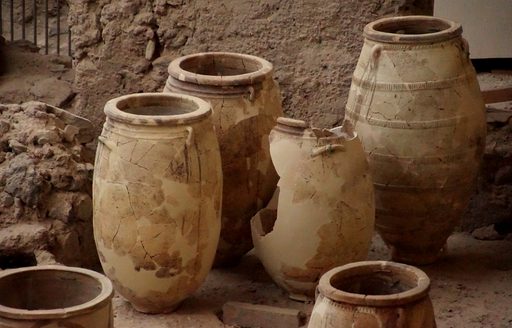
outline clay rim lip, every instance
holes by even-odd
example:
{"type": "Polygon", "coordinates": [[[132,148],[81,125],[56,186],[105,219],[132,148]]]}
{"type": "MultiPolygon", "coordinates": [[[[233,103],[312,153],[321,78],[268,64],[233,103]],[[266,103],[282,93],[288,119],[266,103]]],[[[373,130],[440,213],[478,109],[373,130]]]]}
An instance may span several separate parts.
{"type": "Polygon", "coordinates": [[[382,307],[409,304],[417,301],[427,296],[430,288],[430,280],[426,273],[415,267],[405,264],[388,261],[363,261],[352,263],[331,269],[321,277],[318,287],[320,293],[329,299],[336,302],[346,303],[359,306],[373,306],[382,307]],[[376,269],[398,272],[406,272],[415,276],[417,280],[416,286],[406,291],[394,294],[380,295],[370,295],[351,293],[333,287],[330,282],[333,277],[342,272],[346,273],[355,272],[360,273],[364,271],[368,273],[374,272],[375,268],[376,269]]]}
{"type": "Polygon", "coordinates": [[[170,93],[139,93],[126,95],[109,100],[105,105],[104,112],[108,118],[118,122],[134,125],[150,126],[177,125],[182,125],[199,121],[212,114],[211,106],[205,101],[197,97],[183,94],[168,92],[170,93]],[[173,115],[139,115],[125,112],[118,107],[120,103],[131,100],[143,102],[138,106],[152,106],[150,105],[166,106],[166,104],[161,104],[157,103],[158,100],[169,101],[184,101],[193,104],[197,109],[186,113],[173,115]],[[144,103],[144,101],[149,101],[152,103],[144,103]]]}
{"type": "MultiPolygon", "coordinates": [[[[276,123],[273,129],[281,133],[284,133],[296,138],[310,140],[320,140],[328,142],[349,141],[355,140],[358,136],[356,131],[352,131],[352,136],[345,136],[336,134],[332,136],[326,137],[317,137],[304,135],[303,131],[307,129],[312,127],[305,121],[281,116],[277,118],[276,123]],[[280,126],[288,127],[297,132],[288,131],[280,126]]],[[[327,130],[331,131],[335,128],[327,130]]]]}
{"type": "Polygon", "coordinates": [[[387,43],[401,44],[416,43],[425,43],[443,41],[451,39],[460,36],[462,33],[462,28],[461,24],[448,20],[437,17],[417,15],[411,15],[413,16],[390,17],[379,19],[368,24],[364,28],[363,34],[365,38],[370,40],[387,43]],[[378,27],[387,24],[395,22],[399,24],[405,22],[415,22],[420,23],[431,22],[446,26],[448,27],[438,32],[420,34],[402,34],[379,31],[378,27]]]}
{"type": "Polygon", "coordinates": [[[250,85],[258,82],[262,82],[268,76],[272,74],[273,70],[273,65],[268,61],[260,57],[245,54],[228,52],[202,52],[180,57],[174,60],[169,64],[168,69],[169,75],[177,80],[201,85],[220,86],[231,86],[250,85]],[[235,75],[219,75],[221,76],[199,74],[188,71],[181,67],[182,63],[192,58],[205,56],[212,57],[229,57],[256,62],[259,64],[260,68],[255,71],[243,74],[235,75]]]}
{"type": "Polygon", "coordinates": [[[46,271],[61,271],[70,272],[87,276],[96,280],[101,286],[101,291],[99,295],[92,299],[82,304],[64,308],[40,310],[28,310],[8,307],[0,304],[0,317],[21,320],[56,319],[61,319],[92,312],[102,307],[107,303],[110,303],[114,295],[114,291],[112,283],[106,276],[91,270],[74,267],[69,267],[61,265],[46,265],[42,266],[28,267],[23,268],[6,270],[0,273],[0,279],[23,272],[46,271]]]}

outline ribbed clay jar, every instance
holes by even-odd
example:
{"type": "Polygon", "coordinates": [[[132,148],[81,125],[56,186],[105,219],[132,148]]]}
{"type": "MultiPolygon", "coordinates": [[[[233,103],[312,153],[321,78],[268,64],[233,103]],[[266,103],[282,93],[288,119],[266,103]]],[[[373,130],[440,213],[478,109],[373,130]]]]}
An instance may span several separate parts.
{"type": "Polygon", "coordinates": [[[417,268],[404,264],[382,261],[363,261],[349,264],[335,268],[324,274],[320,280],[318,287],[318,295],[309,321],[308,328],[436,328],[436,323],[432,303],[429,297],[430,280],[426,274],[417,268]]]}
{"type": "Polygon", "coordinates": [[[369,169],[362,146],[356,135],[347,127],[341,127],[334,130],[323,130],[312,128],[304,121],[283,118],[279,118],[277,125],[270,134],[270,145],[272,160],[280,178],[274,199],[251,220],[252,234],[256,253],[268,273],[279,286],[286,290],[293,299],[304,300],[313,298],[316,285],[321,275],[332,268],[343,264],[366,259],[374,229],[374,193],[369,169]]]}
{"type": "Polygon", "coordinates": [[[78,268],[55,265],[48,265],[44,266],[30,267],[0,271],[0,328],[26,328],[30,327],[47,328],[69,327],[84,328],[113,328],[113,317],[111,300],[114,294],[112,283],[104,276],[94,271],[78,268]]]}
{"type": "Polygon", "coordinates": [[[376,227],[386,243],[391,247],[394,261],[417,264],[427,264],[436,260],[441,254],[447,239],[457,224],[469,201],[483,152],[486,132],[485,108],[475,73],[468,55],[468,45],[461,36],[462,30],[459,24],[439,18],[424,16],[405,16],[378,20],[367,25],[364,30],[364,45],[354,73],[345,116],[354,123],[368,156],[376,191],[376,227]]]}
{"type": "Polygon", "coordinates": [[[220,52],[194,54],[179,58],[171,62],[168,70],[170,74],[163,92],[176,92],[188,94],[202,98],[211,104],[213,112],[213,121],[219,142],[222,160],[222,167],[224,178],[222,222],[221,236],[215,262],[219,266],[233,264],[252,247],[250,228],[250,218],[269,201],[275,189],[277,177],[270,158],[268,136],[278,117],[282,115],[281,97],[278,87],[272,78],[273,70],[272,64],[261,58],[243,54],[220,52]]]}
{"type": "Polygon", "coordinates": [[[170,312],[199,287],[210,270],[219,238],[222,182],[221,167],[218,145],[211,120],[211,108],[206,102],[198,98],[184,95],[154,93],[126,95],[109,101],[105,106],[106,120],[97,150],[93,183],[94,235],[104,272],[112,280],[117,291],[139,311],[147,313],[170,312]]]}

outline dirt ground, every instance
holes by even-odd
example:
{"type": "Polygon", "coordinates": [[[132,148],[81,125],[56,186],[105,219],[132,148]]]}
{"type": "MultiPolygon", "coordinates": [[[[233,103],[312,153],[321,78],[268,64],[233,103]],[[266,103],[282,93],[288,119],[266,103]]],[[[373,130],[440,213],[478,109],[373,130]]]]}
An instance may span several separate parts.
{"type": "MultiPolygon", "coordinates": [[[[431,277],[432,285],[430,295],[434,305],[438,328],[512,328],[512,239],[497,241],[480,241],[464,233],[458,233],[451,236],[448,242],[449,250],[438,263],[421,268],[431,277]]],[[[292,301],[274,284],[254,255],[247,254],[238,266],[230,269],[213,270],[200,290],[184,302],[177,312],[169,315],[143,315],[133,310],[130,305],[119,297],[114,298],[115,320],[115,327],[124,328],[150,327],[155,328],[177,328],[194,327],[199,328],[232,327],[223,324],[219,318],[223,304],[228,301],[238,301],[294,308],[302,310],[309,315],[314,305],[292,301]]],[[[387,259],[389,254],[381,239],[376,236],[368,259],[387,259]]]]}

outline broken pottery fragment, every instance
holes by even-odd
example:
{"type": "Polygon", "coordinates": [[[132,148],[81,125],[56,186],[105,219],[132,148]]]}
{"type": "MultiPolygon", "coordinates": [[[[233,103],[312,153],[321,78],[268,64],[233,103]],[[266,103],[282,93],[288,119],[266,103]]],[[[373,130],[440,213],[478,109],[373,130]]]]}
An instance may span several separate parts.
{"type": "Polygon", "coordinates": [[[113,282],[117,291],[139,311],[147,313],[172,312],[185,298],[196,290],[204,280],[212,265],[220,233],[220,221],[222,178],[219,149],[211,120],[211,109],[207,102],[195,97],[175,94],[148,93],[128,95],[111,100],[105,106],[106,120],[97,150],[93,184],[94,224],[95,239],[104,271],[113,282]]]}
{"type": "Polygon", "coordinates": [[[222,223],[221,235],[214,265],[220,266],[232,264],[252,248],[250,221],[253,215],[269,201],[276,187],[277,177],[270,158],[268,136],[278,117],[282,115],[282,109],[279,89],[273,78],[273,64],[261,58],[243,54],[220,52],[194,54],[178,58],[170,63],[168,70],[170,74],[163,92],[177,92],[200,97],[211,104],[213,112],[212,117],[219,143],[222,160],[223,180],[223,190],[222,223]]]}
{"type": "Polygon", "coordinates": [[[331,268],[351,262],[366,259],[374,228],[374,193],[369,169],[361,143],[354,132],[350,131],[349,125],[331,130],[322,130],[310,127],[303,121],[279,117],[277,125],[270,134],[270,149],[273,162],[280,178],[277,191],[267,207],[254,216],[251,221],[253,241],[256,253],[262,262],[266,270],[278,285],[289,292],[291,298],[302,300],[312,298],[320,276],[331,268]]]}
{"type": "Polygon", "coordinates": [[[0,328],[24,328],[28,327],[49,328],[65,327],[88,328],[113,328],[113,317],[111,300],[114,294],[112,283],[105,276],[93,271],[79,268],[53,265],[43,265],[45,266],[29,267],[0,271],[0,328]]]}
{"type": "Polygon", "coordinates": [[[393,262],[381,261],[363,261],[349,264],[332,269],[323,275],[318,286],[318,294],[308,327],[310,328],[436,328],[436,323],[432,303],[428,294],[430,286],[430,281],[427,275],[417,268],[407,265],[393,262]]]}
{"type": "Polygon", "coordinates": [[[485,107],[473,67],[469,58],[468,44],[461,36],[462,29],[459,24],[443,19],[426,16],[407,16],[381,19],[367,25],[364,31],[364,44],[354,73],[347,104],[346,117],[353,122],[366,151],[372,172],[376,195],[376,227],[385,242],[391,247],[393,260],[417,265],[433,263],[442,253],[447,239],[458,222],[470,199],[484,149],[486,130],[485,107]]]}

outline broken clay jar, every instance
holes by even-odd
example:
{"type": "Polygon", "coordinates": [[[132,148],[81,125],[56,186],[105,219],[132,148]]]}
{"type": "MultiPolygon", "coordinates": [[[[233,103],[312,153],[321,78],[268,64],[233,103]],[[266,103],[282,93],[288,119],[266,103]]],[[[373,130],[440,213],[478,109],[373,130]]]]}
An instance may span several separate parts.
{"type": "Polygon", "coordinates": [[[255,213],[268,203],[276,187],[277,177],[270,158],[268,136],[278,117],[282,115],[281,99],[279,89],[272,77],[273,65],[262,58],[243,54],[220,52],[194,54],[179,58],[171,62],[168,69],[169,75],[164,92],[170,91],[188,94],[200,97],[211,104],[213,112],[213,121],[220,145],[223,175],[223,203],[221,235],[215,261],[215,266],[232,265],[252,247],[250,220],[255,213]]]}
{"type": "Polygon", "coordinates": [[[275,196],[266,208],[262,210],[251,220],[253,241],[256,253],[268,273],[278,285],[289,292],[291,298],[301,300],[313,298],[315,288],[321,275],[331,268],[351,262],[366,259],[374,229],[374,193],[369,169],[362,146],[355,133],[351,132],[348,126],[337,128],[329,131],[310,128],[306,122],[279,117],[277,125],[270,134],[270,145],[272,160],[280,178],[275,196]]]}
{"type": "Polygon", "coordinates": [[[114,294],[112,284],[106,277],[94,271],[78,268],[55,265],[40,266],[6,270],[0,272],[0,328],[19,328],[34,327],[49,328],[66,327],[89,328],[113,328],[113,317],[111,300],[114,294]]]}
{"type": "Polygon", "coordinates": [[[469,59],[467,43],[461,37],[461,25],[439,18],[424,16],[406,16],[378,20],[367,25],[364,31],[365,41],[353,78],[346,109],[346,117],[353,122],[367,154],[372,172],[376,194],[376,228],[384,240],[392,248],[392,256],[395,261],[421,265],[431,263],[439,257],[449,236],[458,222],[470,199],[483,152],[486,132],[485,109],[475,72],[469,59]]]}
{"type": "Polygon", "coordinates": [[[426,274],[417,268],[405,264],[383,261],[366,261],[348,264],[331,270],[321,277],[318,287],[318,294],[309,323],[308,328],[436,328],[436,323],[432,303],[429,297],[430,280],[426,274]]]}
{"type": "Polygon", "coordinates": [[[145,93],[124,96],[108,101],[105,107],[106,120],[97,150],[93,186],[94,220],[94,234],[101,263],[106,274],[112,280],[117,291],[133,305],[136,310],[147,313],[159,313],[172,311],[203,282],[212,265],[220,231],[220,221],[222,178],[219,150],[211,119],[211,107],[204,101],[195,97],[175,94],[145,93]]]}

